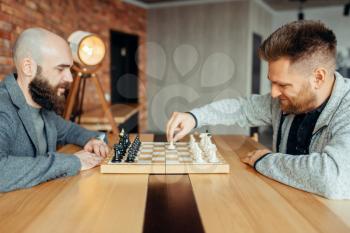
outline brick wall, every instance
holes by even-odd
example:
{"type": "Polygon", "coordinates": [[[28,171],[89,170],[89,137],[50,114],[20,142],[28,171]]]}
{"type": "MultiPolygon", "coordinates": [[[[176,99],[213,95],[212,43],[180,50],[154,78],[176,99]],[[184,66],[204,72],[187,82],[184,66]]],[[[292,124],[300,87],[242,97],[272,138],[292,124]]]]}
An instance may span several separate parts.
{"type": "MultiPolygon", "coordinates": [[[[105,93],[110,93],[110,78],[109,31],[114,30],[139,36],[140,46],[146,42],[146,20],[147,14],[146,10],[130,4],[123,3],[117,0],[0,0],[0,79],[3,79],[5,75],[14,70],[11,50],[18,35],[25,29],[31,27],[42,27],[56,33],[64,38],[68,38],[71,33],[77,30],[89,31],[97,34],[102,37],[107,46],[107,54],[101,68],[97,73],[104,89],[105,93]]],[[[146,131],[147,116],[146,81],[146,75],[142,72],[145,68],[146,53],[145,48],[141,46],[139,52],[139,100],[140,104],[139,125],[140,131],[146,131]]],[[[90,108],[98,107],[98,96],[93,85],[88,80],[86,90],[89,94],[85,96],[84,103],[84,108],[90,108]]]]}

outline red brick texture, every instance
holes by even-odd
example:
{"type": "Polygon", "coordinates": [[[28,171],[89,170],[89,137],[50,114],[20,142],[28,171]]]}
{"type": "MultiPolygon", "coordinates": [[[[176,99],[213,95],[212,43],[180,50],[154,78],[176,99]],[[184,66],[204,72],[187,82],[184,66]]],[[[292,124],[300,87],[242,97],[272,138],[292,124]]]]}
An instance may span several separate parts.
{"type": "MultiPolygon", "coordinates": [[[[139,7],[116,0],[0,0],[0,81],[7,74],[13,71],[14,67],[12,57],[12,48],[17,37],[24,29],[31,27],[40,27],[45,28],[67,39],[72,32],[79,30],[87,31],[98,34],[103,39],[107,46],[107,54],[101,68],[97,73],[105,93],[110,93],[110,67],[109,44],[109,34],[110,30],[114,30],[139,36],[139,40],[140,46],[138,58],[139,70],[139,100],[140,104],[139,127],[141,132],[146,131],[147,116],[146,77],[144,70],[146,66],[146,53],[144,44],[146,43],[146,20],[147,14],[146,10],[139,7]]],[[[100,107],[98,103],[98,95],[92,82],[88,80],[86,90],[89,94],[85,96],[84,103],[84,108],[89,109],[100,107]]]]}

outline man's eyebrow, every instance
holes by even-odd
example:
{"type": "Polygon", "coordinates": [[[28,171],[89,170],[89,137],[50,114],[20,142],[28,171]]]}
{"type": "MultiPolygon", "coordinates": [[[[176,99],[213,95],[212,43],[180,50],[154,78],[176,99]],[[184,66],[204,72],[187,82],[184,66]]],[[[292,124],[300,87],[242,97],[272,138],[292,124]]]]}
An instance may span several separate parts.
{"type": "Polygon", "coordinates": [[[72,66],[69,64],[60,64],[55,67],[62,68],[69,68],[72,66]]]}
{"type": "Polygon", "coordinates": [[[267,76],[269,80],[273,83],[280,85],[290,85],[290,83],[287,83],[279,81],[273,81],[271,80],[269,75],[267,76]]]}

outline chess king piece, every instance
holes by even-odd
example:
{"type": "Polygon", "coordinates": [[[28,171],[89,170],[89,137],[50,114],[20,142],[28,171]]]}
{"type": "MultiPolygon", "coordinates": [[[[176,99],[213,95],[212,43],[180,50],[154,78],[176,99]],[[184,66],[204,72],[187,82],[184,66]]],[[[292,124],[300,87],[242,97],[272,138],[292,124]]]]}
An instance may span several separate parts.
{"type": "Polygon", "coordinates": [[[128,134],[126,133],[125,133],[124,129],[122,129],[119,135],[120,139],[119,137],[119,145],[120,143],[123,147],[125,152],[127,151],[127,149],[131,143],[130,144],[130,139],[128,134]]]}

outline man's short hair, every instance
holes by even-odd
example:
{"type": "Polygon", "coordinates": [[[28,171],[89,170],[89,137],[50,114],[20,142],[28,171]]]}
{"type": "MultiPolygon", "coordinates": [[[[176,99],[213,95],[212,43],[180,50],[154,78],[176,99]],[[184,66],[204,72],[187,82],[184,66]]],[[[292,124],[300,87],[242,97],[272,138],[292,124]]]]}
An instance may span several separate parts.
{"type": "Polygon", "coordinates": [[[259,54],[261,58],[267,61],[275,61],[283,57],[288,58],[292,64],[299,61],[309,59],[311,58],[319,61],[316,63],[332,66],[330,67],[335,69],[336,53],[336,43],[337,45],[336,37],[332,30],[328,29],[324,24],[319,21],[305,20],[288,23],[281,27],[271,34],[262,44],[259,49],[259,54]]]}

